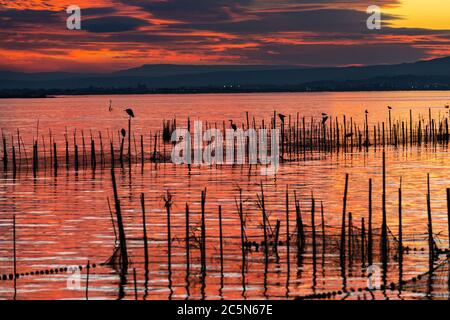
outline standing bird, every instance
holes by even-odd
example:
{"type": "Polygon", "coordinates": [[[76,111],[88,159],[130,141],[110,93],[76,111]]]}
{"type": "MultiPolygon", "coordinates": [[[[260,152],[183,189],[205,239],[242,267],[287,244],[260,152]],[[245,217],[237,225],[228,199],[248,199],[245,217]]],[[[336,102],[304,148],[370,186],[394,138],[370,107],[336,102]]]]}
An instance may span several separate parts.
{"type": "Polygon", "coordinates": [[[322,124],[324,125],[326,122],[328,118],[328,115],[324,114],[322,114],[322,124]]]}
{"type": "Polygon", "coordinates": [[[279,113],[278,115],[282,123],[284,124],[284,121],[286,116],[283,114],[279,113]]]}
{"type": "Polygon", "coordinates": [[[124,137],[126,136],[126,131],[123,127],[121,130],[121,134],[123,138],[124,137]]]}
{"type": "Polygon", "coordinates": [[[392,108],[391,106],[387,106],[387,107],[390,111],[392,108]]]}
{"type": "Polygon", "coordinates": [[[112,105],[112,101],[110,98],[109,103],[109,112],[112,112],[113,110],[112,105]]]}
{"type": "Polygon", "coordinates": [[[235,132],[237,129],[236,123],[235,125],[233,122],[234,121],[230,119],[229,122],[230,120],[230,125],[235,132]]]}
{"type": "Polygon", "coordinates": [[[128,108],[124,110],[130,117],[134,118],[134,113],[132,109],[130,108],[128,108]]]}
{"type": "Polygon", "coordinates": [[[365,114],[368,114],[369,113],[367,109],[365,110],[365,114]]]}

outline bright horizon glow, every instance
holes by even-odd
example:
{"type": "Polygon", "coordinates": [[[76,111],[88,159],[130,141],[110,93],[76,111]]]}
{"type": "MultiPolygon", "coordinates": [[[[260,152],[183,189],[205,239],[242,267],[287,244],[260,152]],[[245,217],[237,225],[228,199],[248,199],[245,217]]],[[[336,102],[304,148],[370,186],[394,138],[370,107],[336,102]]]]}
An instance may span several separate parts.
{"type": "Polygon", "coordinates": [[[450,29],[450,0],[402,0],[398,6],[381,9],[384,13],[391,14],[398,16],[400,18],[390,22],[390,26],[398,28],[421,28],[439,30],[446,30],[450,29]]]}

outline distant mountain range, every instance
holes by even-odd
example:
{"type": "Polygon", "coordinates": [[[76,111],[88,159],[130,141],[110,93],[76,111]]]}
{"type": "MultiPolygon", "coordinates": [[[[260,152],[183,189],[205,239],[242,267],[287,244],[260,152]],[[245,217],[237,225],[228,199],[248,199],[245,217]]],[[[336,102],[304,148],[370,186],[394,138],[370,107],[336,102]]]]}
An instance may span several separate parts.
{"type": "Polygon", "coordinates": [[[392,65],[385,65],[342,67],[310,68],[302,66],[274,65],[176,65],[166,64],[150,65],[109,73],[81,73],[59,72],[28,73],[9,71],[0,71],[0,96],[12,96],[28,93],[41,94],[130,93],[175,92],[274,91],[380,90],[435,89],[450,90],[450,57],[392,65]]]}

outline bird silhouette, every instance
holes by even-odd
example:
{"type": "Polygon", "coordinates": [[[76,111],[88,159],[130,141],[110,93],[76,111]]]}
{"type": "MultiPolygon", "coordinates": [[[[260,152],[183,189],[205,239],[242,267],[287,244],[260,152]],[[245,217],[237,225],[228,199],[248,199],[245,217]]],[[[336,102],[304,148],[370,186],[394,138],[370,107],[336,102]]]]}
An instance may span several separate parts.
{"type": "Polygon", "coordinates": [[[233,130],[236,131],[237,129],[236,123],[235,125],[233,122],[233,120],[229,120],[230,122],[230,124],[233,130]]]}
{"type": "Polygon", "coordinates": [[[328,115],[323,115],[322,120],[322,124],[325,124],[328,118],[328,115]]]}
{"type": "Polygon", "coordinates": [[[282,123],[284,124],[284,121],[286,116],[283,114],[279,113],[278,115],[282,123]]]}
{"type": "Polygon", "coordinates": [[[127,108],[126,110],[125,108],[125,112],[131,117],[134,118],[134,113],[132,109],[131,108],[127,108]]]}
{"type": "Polygon", "coordinates": [[[327,116],[327,114],[325,113],[321,113],[322,117],[327,116]]]}
{"type": "Polygon", "coordinates": [[[367,115],[369,113],[367,109],[366,108],[365,112],[367,115]]]}
{"type": "Polygon", "coordinates": [[[126,130],[122,128],[121,130],[121,134],[124,138],[126,135],[126,130]]]}
{"type": "Polygon", "coordinates": [[[113,108],[112,107],[112,102],[110,98],[109,103],[109,112],[112,112],[113,108]]]}
{"type": "Polygon", "coordinates": [[[387,107],[390,111],[392,108],[391,106],[387,106],[387,107]]]}
{"type": "Polygon", "coordinates": [[[447,103],[445,106],[446,109],[449,109],[450,107],[449,103],[448,105],[447,103]]]}

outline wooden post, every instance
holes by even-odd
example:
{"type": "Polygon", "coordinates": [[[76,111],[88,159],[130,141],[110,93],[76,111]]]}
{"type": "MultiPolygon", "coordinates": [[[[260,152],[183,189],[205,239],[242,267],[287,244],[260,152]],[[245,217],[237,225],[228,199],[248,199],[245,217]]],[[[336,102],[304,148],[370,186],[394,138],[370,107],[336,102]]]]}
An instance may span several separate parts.
{"type": "Polygon", "coordinates": [[[119,233],[119,237],[121,253],[121,270],[123,274],[126,274],[128,269],[128,254],[127,252],[126,237],[122,217],[119,196],[118,198],[118,194],[116,182],[114,168],[111,168],[112,183],[114,196],[117,221],[119,233]]]}
{"type": "Polygon", "coordinates": [[[398,210],[399,215],[398,220],[399,218],[398,225],[398,229],[399,227],[398,234],[399,232],[399,237],[398,242],[399,240],[398,247],[399,260],[400,262],[403,258],[403,243],[402,224],[402,190],[401,179],[400,181],[400,185],[398,191],[398,199],[399,205],[398,210]]]}
{"type": "Polygon", "coordinates": [[[373,261],[372,258],[373,248],[372,227],[372,179],[369,179],[369,203],[368,228],[368,243],[367,250],[368,264],[372,266],[373,261]]]}
{"type": "Polygon", "coordinates": [[[90,265],[90,260],[87,261],[86,270],[86,281],[85,294],[86,300],[89,300],[89,294],[88,296],[89,288],[89,281],[90,265]]]}
{"type": "Polygon", "coordinates": [[[382,158],[383,156],[382,165],[383,169],[382,170],[382,181],[383,187],[382,185],[383,190],[382,197],[382,220],[381,241],[382,259],[383,263],[387,263],[388,254],[387,231],[387,226],[386,203],[386,162],[385,151],[383,148],[382,158]]]}
{"type": "Polygon", "coordinates": [[[220,250],[220,261],[221,271],[221,275],[223,275],[223,269],[224,271],[223,264],[223,238],[222,219],[222,208],[219,204],[219,232],[220,250]]]}
{"type": "Polygon", "coordinates": [[[321,215],[322,233],[322,256],[324,257],[326,249],[326,242],[325,231],[325,227],[324,212],[323,201],[321,201],[321,215]]]}
{"type": "Polygon", "coordinates": [[[13,215],[13,269],[14,289],[14,300],[16,299],[17,287],[17,264],[16,245],[16,217],[14,213],[13,215]]]}
{"type": "Polygon", "coordinates": [[[186,221],[185,236],[186,264],[186,270],[187,278],[189,277],[190,265],[190,250],[189,246],[190,244],[189,225],[189,207],[187,203],[186,202],[185,209],[185,217],[186,221]]]}
{"type": "Polygon", "coordinates": [[[79,168],[79,164],[78,149],[78,145],[75,145],[74,148],[74,164],[75,172],[78,172],[79,168]]]}
{"type": "Polygon", "coordinates": [[[366,252],[365,245],[366,240],[365,227],[365,221],[363,216],[361,219],[361,255],[362,265],[364,268],[365,264],[365,254],[366,256],[365,250],[366,252]]]}
{"type": "Polygon", "coordinates": [[[343,201],[342,222],[341,231],[340,255],[342,263],[343,262],[345,262],[345,233],[346,233],[345,229],[346,221],[345,223],[346,217],[346,206],[347,202],[348,184],[348,179],[349,175],[347,174],[346,173],[345,184],[344,194],[343,201]]]}
{"type": "Polygon", "coordinates": [[[206,189],[202,190],[201,197],[201,239],[202,237],[201,246],[202,275],[206,274],[206,233],[205,214],[206,194],[206,189]]]}
{"type": "Polygon", "coordinates": [[[7,148],[6,143],[6,139],[3,135],[2,139],[3,137],[3,165],[5,173],[7,171],[8,163],[7,148]]]}
{"type": "Polygon", "coordinates": [[[144,193],[141,193],[141,197],[140,198],[141,202],[142,214],[143,236],[144,248],[144,264],[145,272],[148,273],[148,266],[149,262],[148,251],[148,241],[146,225],[146,217],[145,208],[144,193]]]}
{"type": "Polygon", "coordinates": [[[450,188],[448,188],[446,189],[447,195],[447,208],[448,230],[448,246],[450,249],[450,188]]]}
{"type": "Polygon", "coordinates": [[[13,169],[13,174],[14,178],[16,175],[17,167],[16,156],[15,147],[13,144],[12,149],[12,153],[13,169]]]}
{"type": "Polygon", "coordinates": [[[141,134],[140,138],[141,154],[141,172],[144,173],[145,154],[144,151],[143,134],[142,136],[141,134]]]}
{"type": "Polygon", "coordinates": [[[434,261],[434,248],[433,229],[432,225],[431,206],[430,183],[429,174],[427,174],[427,207],[428,227],[428,237],[429,251],[429,255],[430,261],[434,261]]]}
{"type": "Polygon", "coordinates": [[[286,186],[286,232],[286,253],[288,276],[289,278],[290,264],[290,230],[289,226],[290,222],[289,217],[289,197],[288,186],[286,186]]]}
{"type": "Polygon", "coordinates": [[[316,258],[316,251],[317,253],[316,246],[316,241],[315,222],[315,200],[312,194],[311,197],[311,218],[312,236],[313,255],[313,261],[315,264],[316,258]]]}
{"type": "Polygon", "coordinates": [[[66,170],[69,170],[69,145],[67,137],[67,133],[66,132],[65,139],[65,154],[66,170]]]}
{"type": "Polygon", "coordinates": [[[171,224],[171,215],[170,211],[172,203],[171,197],[172,199],[172,197],[169,191],[167,191],[167,194],[165,198],[164,198],[167,216],[167,239],[168,259],[168,263],[169,279],[171,275],[171,224]]]}
{"type": "Polygon", "coordinates": [[[58,167],[57,152],[56,142],[53,143],[53,148],[54,164],[54,175],[57,176],[58,167]]]}
{"type": "Polygon", "coordinates": [[[261,204],[262,214],[263,224],[264,242],[265,262],[267,265],[268,261],[268,249],[267,232],[266,219],[265,204],[263,186],[261,181],[261,204]]]}
{"type": "Polygon", "coordinates": [[[128,122],[128,160],[129,168],[131,168],[131,117],[129,117],[128,122]]]}

